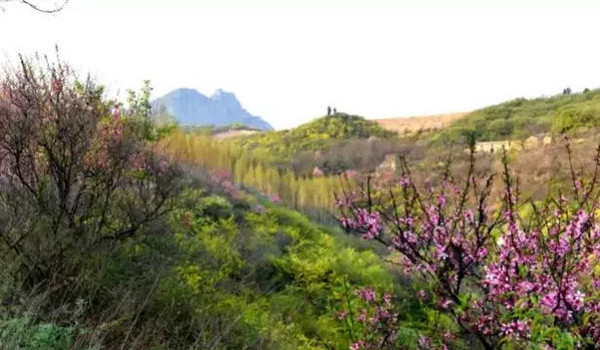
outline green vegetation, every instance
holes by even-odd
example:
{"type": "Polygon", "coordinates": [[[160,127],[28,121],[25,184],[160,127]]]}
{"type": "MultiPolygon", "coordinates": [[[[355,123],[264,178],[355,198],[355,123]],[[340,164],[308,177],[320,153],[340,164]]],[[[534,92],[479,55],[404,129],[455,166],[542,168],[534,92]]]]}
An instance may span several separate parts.
{"type": "Polygon", "coordinates": [[[318,151],[335,145],[342,140],[353,139],[366,139],[373,137],[388,139],[394,138],[396,134],[380,127],[376,123],[357,116],[338,113],[334,115],[323,117],[293,129],[259,134],[237,139],[236,144],[245,150],[250,151],[257,157],[277,162],[288,161],[296,155],[304,151],[318,151]]]}
{"type": "MultiPolygon", "coordinates": [[[[0,151],[0,349],[154,349],[347,349],[364,326],[341,321],[339,313],[345,305],[359,305],[356,290],[368,286],[393,298],[403,331],[398,339],[407,349],[416,349],[419,333],[430,332],[429,322],[443,320],[431,306],[415,299],[416,287],[403,273],[391,270],[373,246],[341,232],[338,226],[319,226],[298,212],[275,203],[295,199],[299,208],[309,212],[312,206],[332,217],[334,177],[302,179],[250,159],[235,159],[231,144],[219,144],[206,135],[185,134],[168,123],[168,119],[152,118],[149,107],[150,87],[146,84],[140,93],[130,93],[127,109],[104,98],[102,87],[89,80],[80,83],[64,62],[45,64],[23,59],[19,68],[9,72],[0,83],[0,130],[3,135],[0,151]],[[227,170],[237,168],[234,179],[227,170]],[[256,186],[240,186],[238,181],[256,186]]],[[[349,126],[348,136],[387,135],[375,128],[369,134],[349,126]]],[[[337,116],[365,129],[373,125],[357,118],[337,116]]]]}
{"type": "Polygon", "coordinates": [[[192,125],[180,126],[185,132],[203,134],[215,134],[230,131],[241,130],[245,130],[261,132],[263,131],[256,129],[238,123],[234,123],[230,125],[217,127],[213,126],[190,126],[192,125]]]}
{"type": "Polygon", "coordinates": [[[205,134],[174,132],[169,138],[165,139],[162,145],[163,152],[186,164],[221,174],[217,177],[226,178],[218,180],[219,184],[225,181],[243,184],[246,188],[281,202],[291,208],[298,210],[323,223],[336,223],[332,214],[335,209],[334,202],[334,192],[340,189],[340,178],[336,176],[324,176],[320,177],[306,176],[299,176],[290,169],[276,167],[266,162],[259,161],[249,152],[240,150],[238,146],[227,142],[221,142],[205,134]]]}
{"type": "Polygon", "coordinates": [[[165,293],[171,294],[179,289],[198,317],[211,315],[205,322],[212,322],[216,319],[223,320],[221,329],[211,329],[212,335],[220,337],[221,347],[240,348],[253,344],[262,348],[293,349],[315,349],[329,346],[344,348],[348,340],[335,324],[336,304],[333,295],[346,284],[359,285],[374,283],[380,288],[393,288],[393,279],[371,251],[358,252],[343,245],[337,238],[311,223],[305,218],[291,211],[255,201],[252,197],[233,203],[221,196],[203,196],[198,191],[186,194],[187,205],[174,212],[173,221],[178,248],[184,252],[181,262],[174,267],[174,272],[167,280],[165,293]]]}
{"type": "MultiPolygon", "coordinates": [[[[347,348],[352,339],[338,323],[336,314],[347,297],[360,287],[368,285],[384,291],[394,291],[397,302],[412,310],[412,314],[404,314],[400,317],[406,321],[404,328],[416,345],[418,329],[426,329],[425,310],[410,297],[414,292],[396,290],[398,281],[371,249],[351,247],[362,245],[339,232],[313,224],[305,216],[238,191],[232,196],[219,184],[208,182],[210,177],[197,172],[196,178],[186,185],[186,190],[174,200],[173,210],[166,218],[153,222],[141,236],[132,238],[108,255],[92,256],[85,260],[79,273],[77,298],[49,315],[40,310],[31,318],[9,318],[0,325],[0,347],[19,349],[50,349],[91,348],[103,345],[110,348],[147,349],[185,349],[193,345],[199,348],[340,349],[347,348]],[[43,323],[48,317],[59,323],[43,323]]],[[[19,314],[35,301],[30,299],[24,304],[17,302],[10,307],[19,314]]],[[[8,309],[0,308],[0,314],[9,315],[8,309]]]]}
{"type": "MultiPolygon", "coordinates": [[[[150,114],[150,87],[146,82],[140,93],[130,93],[126,109],[104,97],[102,87],[89,80],[79,82],[63,62],[43,66],[24,59],[19,68],[6,74],[0,85],[0,192],[0,349],[88,349],[337,349],[360,348],[359,340],[376,341],[372,334],[385,337],[385,349],[417,350],[427,348],[428,339],[449,341],[452,350],[478,349],[467,331],[447,311],[447,302],[431,293],[435,283],[403,268],[406,261],[391,251],[340,229],[339,209],[335,194],[353,195],[352,191],[386,159],[388,168],[374,175],[375,205],[386,205],[387,185],[400,182],[397,154],[416,161],[411,171],[415,185],[442,183],[441,178],[464,175],[468,171],[485,174],[496,165],[494,155],[477,155],[485,163],[469,170],[471,155],[455,151],[452,167],[443,162],[451,149],[424,146],[425,139],[401,138],[360,117],[342,114],[324,117],[290,131],[268,132],[222,140],[213,137],[214,129],[181,130],[168,116],[150,114]]],[[[497,139],[515,137],[521,130],[567,132],[596,127],[600,90],[545,99],[518,100],[483,109],[432,138],[478,133],[479,138],[497,139]]],[[[570,171],[548,148],[545,157],[535,152],[520,154],[514,164],[527,175],[520,188],[531,189],[536,182],[565,184],[570,171]]],[[[572,146],[575,153],[586,156],[587,142],[572,146]]],[[[493,183],[489,182],[490,198],[500,198],[493,183]]],[[[573,159],[576,170],[590,164],[573,159]]],[[[375,220],[360,210],[366,224],[375,220]]],[[[216,131],[247,129],[236,125],[216,131]]]]}
{"type": "Polygon", "coordinates": [[[70,327],[61,327],[51,323],[40,324],[36,324],[30,319],[26,317],[20,318],[12,318],[4,321],[0,321],[0,349],[28,350],[68,350],[73,344],[73,334],[74,328],[70,327]]]}
{"type": "Polygon", "coordinates": [[[449,127],[438,132],[427,134],[428,138],[435,144],[450,141],[464,141],[468,135],[473,135],[479,141],[524,139],[532,135],[554,132],[558,134],[596,127],[600,124],[600,90],[589,90],[581,93],[561,95],[531,99],[520,98],[478,110],[455,122],[449,127]]]}
{"type": "Polygon", "coordinates": [[[224,140],[213,139],[209,131],[175,132],[162,142],[162,150],[171,157],[190,165],[199,166],[207,170],[217,170],[229,174],[233,182],[242,184],[251,190],[255,190],[309,216],[322,223],[336,224],[332,214],[336,211],[334,193],[340,190],[340,175],[346,171],[359,172],[371,172],[382,162],[386,154],[402,152],[409,153],[408,147],[403,146],[393,133],[380,128],[377,124],[360,117],[340,114],[318,119],[290,131],[266,132],[224,140]],[[313,176],[314,168],[323,169],[323,176],[313,176]]]}

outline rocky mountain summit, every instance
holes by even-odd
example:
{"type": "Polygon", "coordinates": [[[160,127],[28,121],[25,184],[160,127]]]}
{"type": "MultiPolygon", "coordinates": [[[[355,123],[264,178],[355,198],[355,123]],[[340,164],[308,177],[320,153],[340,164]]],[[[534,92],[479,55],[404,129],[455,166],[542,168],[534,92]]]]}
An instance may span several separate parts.
{"type": "Polygon", "coordinates": [[[242,107],[235,94],[218,89],[213,95],[209,97],[202,94],[196,90],[187,88],[181,88],[172,91],[152,102],[153,109],[157,110],[163,108],[170,114],[174,116],[182,125],[193,126],[225,126],[235,124],[239,124],[252,128],[262,130],[273,130],[272,126],[261,118],[251,114],[242,107]]]}

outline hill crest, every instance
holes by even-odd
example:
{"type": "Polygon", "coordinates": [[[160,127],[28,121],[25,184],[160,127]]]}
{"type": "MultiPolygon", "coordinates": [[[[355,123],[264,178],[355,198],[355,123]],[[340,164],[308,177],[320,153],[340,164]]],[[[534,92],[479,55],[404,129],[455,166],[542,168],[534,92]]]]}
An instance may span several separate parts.
{"type": "Polygon", "coordinates": [[[441,129],[446,127],[469,114],[471,112],[457,112],[453,113],[448,113],[419,116],[397,117],[377,119],[373,120],[381,127],[387,130],[396,132],[400,134],[412,132],[416,132],[420,130],[435,129],[441,129]]]}

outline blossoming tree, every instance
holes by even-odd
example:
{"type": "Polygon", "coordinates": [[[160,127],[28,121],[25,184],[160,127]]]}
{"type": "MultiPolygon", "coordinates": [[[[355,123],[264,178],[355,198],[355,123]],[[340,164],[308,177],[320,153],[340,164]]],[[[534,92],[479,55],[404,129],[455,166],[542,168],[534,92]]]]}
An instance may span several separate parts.
{"type": "MultiPolygon", "coordinates": [[[[586,181],[577,175],[571,162],[573,193],[569,196],[559,194],[542,202],[520,200],[517,183],[512,177],[505,156],[502,181],[504,190],[502,198],[491,198],[491,192],[494,176],[480,177],[475,175],[474,166],[475,160],[472,152],[470,167],[465,180],[459,185],[447,171],[438,185],[419,186],[415,182],[406,163],[402,161],[402,177],[392,189],[372,188],[369,180],[361,191],[347,191],[337,200],[341,211],[340,223],[348,231],[358,232],[365,239],[379,242],[400,255],[405,271],[428,282],[436,308],[450,316],[459,327],[459,337],[475,340],[482,349],[555,349],[564,348],[597,349],[600,341],[600,264],[600,227],[597,221],[600,192],[597,185],[600,159],[597,155],[595,169],[586,181]]],[[[452,337],[422,338],[419,344],[426,349],[447,349],[452,343],[452,337]]],[[[358,338],[351,349],[371,349],[380,346],[358,338]]],[[[571,161],[571,148],[567,142],[567,152],[571,161]]]]}
{"type": "Polygon", "coordinates": [[[0,257],[14,261],[25,278],[23,284],[29,288],[44,288],[57,291],[68,285],[68,280],[77,270],[81,259],[140,233],[146,225],[164,213],[176,187],[177,170],[152,150],[155,133],[149,127],[148,88],[124,110],[117,104],[105,100],[102,87],[97,85],[90,79],[81,80],[68,65],[59,60],[54,63],[22,58],[17,66],[7,69],[0,79],[0,223],[0,257]]]}

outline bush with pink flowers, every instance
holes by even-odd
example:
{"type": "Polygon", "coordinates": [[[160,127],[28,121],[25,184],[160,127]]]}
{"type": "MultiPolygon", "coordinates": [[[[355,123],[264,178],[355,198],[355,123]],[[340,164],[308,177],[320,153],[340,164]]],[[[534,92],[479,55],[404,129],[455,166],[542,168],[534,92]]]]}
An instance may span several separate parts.
{"type": "Polygon", "coordinates": [[[14,263],[24,290],[49,290],[56,299],[60,299],[79,269],[84,258],[109,251],[119,242],[138,235],[146,225],[165,213],[171,198],[177,189],[177,170],[162,156],[152,151],[152,146],[157,134],[149,119],[149,88],[147,84],[138,98],[132,93],[129,109],[121,110],[120,105],[109,102],[105,97],[103,87],[98,85],[90,78],[80,79],[70,66],[60,60],[53,62],[21,57],[17,65],[6,70],[0,82],[0,257],[14,263]]]}
{"type": "MultiPolygon", "coordinates": [[[[495,176],[479,177],[474,174],[474,156],[469,172],[462,183],[447,173],[438,185],[416,186],[406,162],[402,162],[402,179],[391,189],[374,188],[368,181],[361,191],[346,192],[337,200],[341,210],[340,224],[347,230],[359,233],[366,240],[377,241],[399,256],[404,271],[413,278],[427,283],[439,310],[450,316],[458,327],[455,336],[465,339],[474,339],[481,349],[596,349],[600,339],[600,226],[597,221],[600,199],[598,156],[595,170],[585,176],[571,166],[573,190],[570,194],[558,194],[541,202],[519,198],[518,181],[512,175],[505,156],[502,177],[505,189],[502,198],[491,198],[490,193],[495,176]]],[[[431,344],[441,343],[442,348],[451,347],[451,342],[444,342],[439,334],[435,340],[424,336],[420,342],[423,348],[436,348],[431,344]]],[[[359,339],[353,347],[368,349],[365,339],[359,339]]],[[[388,333],[393,333],[395,324],[385,324],[388,333]]],[[[566,140],[566,156],[571,157],[570,145],[566,140]]],[[[426,298],[426,291],[421,291],[419,297],[426,298]]]]}

